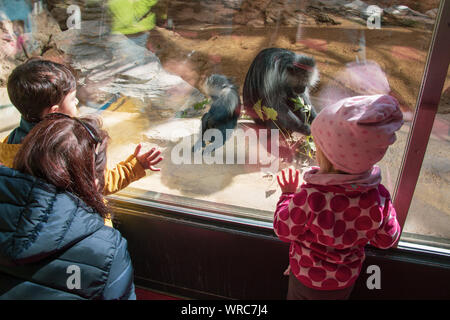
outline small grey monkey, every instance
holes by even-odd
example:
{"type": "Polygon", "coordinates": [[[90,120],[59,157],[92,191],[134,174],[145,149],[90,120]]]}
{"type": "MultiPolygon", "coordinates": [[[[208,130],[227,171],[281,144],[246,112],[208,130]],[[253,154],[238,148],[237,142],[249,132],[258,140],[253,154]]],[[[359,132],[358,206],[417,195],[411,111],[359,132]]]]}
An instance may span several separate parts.
{"type": "Polygon", "coordinates": [[[226,129],[235,129],[241,110],[241,104],[238,87],[228,78],[226,76],[218,74],[212,74],[205,82],[204,87],[206,94],[211,97],[212,103],[208,112],[204,114],[201,120],[200,140],[193,145],[193,152],[198,151],[201,147],[203,148],[207,145],[203,138],[206,130],[211,129],[218,129],[222,135],[222,144],[227,140],[226,129]]]}

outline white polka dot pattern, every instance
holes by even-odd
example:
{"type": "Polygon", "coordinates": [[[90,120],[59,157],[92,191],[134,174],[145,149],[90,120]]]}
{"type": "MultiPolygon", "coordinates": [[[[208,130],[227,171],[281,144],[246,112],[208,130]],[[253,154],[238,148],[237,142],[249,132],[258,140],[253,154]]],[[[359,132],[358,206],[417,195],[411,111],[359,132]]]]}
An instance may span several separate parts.
{"type": "Polygon", "coordinates": [[[395,211],[390,200],[389,192],[381,185],[365,192],[347,190],[341,187],[304,184],[298,193],[292,194],[282,194],[278,203],[274,218],[274,231],[281,240],[291,243],[289,258],[291,271],[306,286],[317,289],[328,290],[342,289],[352,285],[359,275],[362,264],[365,258],[364,246],[369,243],[380,248],[388,248],[395,243],[400,233],[395,211]]]}

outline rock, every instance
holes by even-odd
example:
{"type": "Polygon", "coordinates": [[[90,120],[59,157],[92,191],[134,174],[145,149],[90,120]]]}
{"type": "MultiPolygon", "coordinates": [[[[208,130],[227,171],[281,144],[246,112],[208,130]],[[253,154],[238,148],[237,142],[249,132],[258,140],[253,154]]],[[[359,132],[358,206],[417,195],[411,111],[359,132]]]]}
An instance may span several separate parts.
{"type": "Polygon", "coordinates": [[[386,12],[394,15],[401,16],[417,16],[425,18],[428,18],[428,16],[417,11],[413,10],[406,6],[402,5],[396,5],[383,10],[386,12]]]}
{"type": "Polygon", "coordinates": [[[264,21],[260,19],[254,19],[249,21],[248,20],[247,26],[252,27],[258,28],[259,27],[264,27],[264,21]]]}
{"type": "MultiPolygon", "coordinates": [[[[368,7],[368,3],[367,5],[365,2],[358,0],[353,1],[353,2],[343,5],[343,7],[350,10],[354,10],[356,12],[360,13],[364,13],[368,7]]],[[[337,4],[340,5],[341,5],[341,3],[337,4]]]]}
{"type": "Polygon", "coordinates": [[[91,0],[87,1],[81,0],[45,0],[48,10],[58,23],[62,31],[63,30],[68,30],[67,21],[69,17],[67,10],[68,6],[75,5],[79,7],[81,12],[81,19],[84,21],[103,21],[104,23],[108,23],[112,20],[107,10],[107,6],[105,5],[106,1],[100,0],[91,0]]]}
{"type": "Polygon", "coordinates": [[[405,27],[409,27],[422,26],[428,29],[432,29],[435,21],[427,15],[411,9],[407,6],[403,5],[395,5],[390,7],[383,10],[382,23],[385,24],[397,25],[405,27]]]}
{"type": "Polygon", "coordinates": [[[13,26],[12,22],[7,20],[2,20],[0,23],[0,61],[1,59],[0,68],[0,86],[6,86],[7,80],[11,72],[17,64],[14,59],[15,55],[20,51],[17,45],[17,38],[14,33],[13,26]]]}
{"type": "Polygon", "coordinates": [[[38,14],[33,14],[30,19],[32,26],[32,30],[31,34],[25,42],[26,49],[29,56],[43,56],[46,51],[56,47],[52,39],[56,35],[61,33],[61,29],[56,21],[50,14],[47,10],[44,10],[38,14]]]}
{"type": "Polygon", "coordinates": [[[404,16],[408,14],[409,12],[408,10],[409,8],[405,6],[394,6],[389,8],[388,8],[384,10],[385,12],[399,16],[404,16]]]}
{"type": "Polygon", "coordinates": [[[145,132],[143,134],[147,141],[155,143],[163,147],[167,146],[170,142],[174,144],[180,142],[183,138],[195,135],[199,133],[199,129],[201,125],[200,119],[176,119],[165,121],[158,125],[158,124],[153,127],[145,132]]]}
{"type": "Polygon", "coordinates": [[[433,19],[436,19],[438,11],[438,8],[434,8],[434,9],[429,10],[425,12],[426,15],[433,19]]]}
{"type": "Polygon", "coordinates": [[[153,110],[167,110],[173,116],[182,114],[185,116],[198,115],[198,111],[192,109],[194,104],[204,100],[204,96],[199,91],[188,84],[181,78],[164,70],[157,56],[145,48],[137,45],[122,34],[111,34],[106,26],[96,21],[83,21],[81,30],[70,29],[55,36],[54,40],[59,50],[63,51],[70,58],[72,67],[80,73],[79,83],[86,89],[81,88],[83,102],[89,105],[102,105],[115,96],[122,95],[142,100],[147,107],[153,110]]]}
{"type": "MultiPolygon", "coordinates": [[[[378,12],[381,18],[381,26],[390,25],[396,25],[406,27],[421,26],[431,30],[435,21],[431,17],[420,12],[412,9],[408,6],[409,4],[414,5],[415,3],[411,1],[394,1],[394,5],[387,8],[382,8],[383,2],[369,0],[365,1],[357,0],[350,2],[342,0],[331,0],[329,1],[323,0],[321,1],[312,1],[309,6],[308,11],[313,9],[323,14],[330,13],[341,16],[346,19],[355,21],[362,24],[366,24],[368,18],[378,12]],[[395,4],[396,2],[400,2],[402,4],[395,4]]],[[[319,22],[324,19],[319,18],[319,22]]]]}

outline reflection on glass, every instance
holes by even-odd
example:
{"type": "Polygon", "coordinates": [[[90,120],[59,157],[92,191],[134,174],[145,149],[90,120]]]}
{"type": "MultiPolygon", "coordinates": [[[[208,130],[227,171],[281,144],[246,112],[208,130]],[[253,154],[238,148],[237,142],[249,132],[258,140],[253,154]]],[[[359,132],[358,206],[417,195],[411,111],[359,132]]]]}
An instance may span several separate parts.
{"type": "MultiPolygon", "coordinates": [[[[301,125],[312,121],[314,114],[306,112],[311,105],[318,112],[339,98],[355,95],[389,93],[399,99],[406,123],[397,135],[397,140],[380,164],[383,172],[383,184],[393,192],[422,77],[439,1],[347,1],[343,0],[301,1],[233,0],[211,1],[149,0],[31,1],[21,0],[26,17],[12,14],[7,1],[0,1],[1,47],[1,116],[12,113],[5,89],[7,76],[15,66],[34,55],[70,64],[78,77],[78,96],[82,113],[100,112],[112,139],[108,160],[111,167],[126,155],[132,154],[137,143],[143,142],[163,148],[165,160],[161,164],[161,173],[150,173],[127,189],[137,196],[153,198],[157,196],[180,203],[179,199],[203,201],[242,208],[238,214],[257,211],[260,218],[271,222],[280,191],[275,178],[278,171],[291,165],[303,170],[315,163],[314,148],[307,128],[299,129],[301,125]],[[267,101],[260,95],[248,105],[244,96],[246,77],[252,63],[261,51],[268,48],[279,48],[298,55],[291,62],[297,68],[269,69],[265,88],[277,102],[267,101]],[[219,130],[210,132],[203,152],[192,153],[192,147],[198,138],[202,119],[215,104],[220,107],[234,105],[231,109],[238,118],[236,123],[213,123],[212,127],[219,130]],[[213,89],[204,82],[214,74],[220,74],[228,79],[223,91],[213,89]],[[285,81],[283,91],[288,86],[294,96],[285,97],[278,87],[280,81],[285,81]],[[295,117],[287,117],[286,104],[301,123],[293,124],[295,117]],[[237,91],[241,105],[234,100],[233,85],[237,91]],[[208,152],[208,145],[217,145],[216,151],[208,152]],[[315,67],[306,57],[313,57],[315,67]],[[276,104],[284,99],[284,107],[276,104]]],[[[12,114],[0,129],[2,139],[18,123],[17,114],[12,114]]],[[[274,62],[284,59],[273,56],[274,62]]]]}
{"type": "Polygon", "coordinates": [[[450,157],[450,75],[448,73],[438,110],[434,122],[432,131],[423,162],[419,178],[405,224],[404,229],[404,237],[418,237],[410,234],[423,235],[422,240],[429,242],[447,242],[448,247],[450,236],[450,165],[449,161],[450,157]]]}

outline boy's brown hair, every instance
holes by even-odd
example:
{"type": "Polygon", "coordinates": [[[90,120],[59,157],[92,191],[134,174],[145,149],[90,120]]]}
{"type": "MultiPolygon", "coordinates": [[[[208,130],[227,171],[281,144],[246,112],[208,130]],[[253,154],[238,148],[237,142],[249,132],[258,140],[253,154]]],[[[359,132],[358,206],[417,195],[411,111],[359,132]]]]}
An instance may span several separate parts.
{"type": "Polygon", "coordinates": [[[104,174],[106,166],[106,150],[109,138],[108,133],[101,128],[101,119],[90,116],[79,118],[71,117],[67,115],[58,113],[53,113],[44,117],[30,132],[25,138],[21,147],[14,160],[13,168],[25,173],[42,179],[62,190],[74,193],[103,217],[108,217],[108,209],[103,200],[102,191],[105,183],[104,174]]]}
{"type": "Polygon", "coordinates": [[[24,119],[29,122],[39,122],[45,109],[61,103],[68,94],[76,88],[76,80],[69,68],[61,64],[39,58],[33,58],[15,68],[9,77],[7,87],[9,97],[12,103],[19,111],[24,119]]]}

